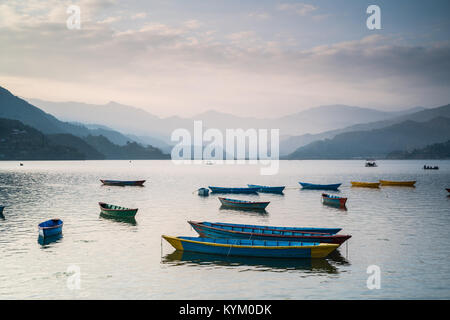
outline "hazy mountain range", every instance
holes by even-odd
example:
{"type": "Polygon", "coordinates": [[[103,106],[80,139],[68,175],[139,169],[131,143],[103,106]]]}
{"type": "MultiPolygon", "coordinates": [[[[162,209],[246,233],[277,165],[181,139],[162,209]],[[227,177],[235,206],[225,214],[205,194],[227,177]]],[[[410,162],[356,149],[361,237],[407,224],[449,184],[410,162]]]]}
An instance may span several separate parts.
{"type": "Polygon", "coordinates": [[[147,136],[158,139],[170,144],[170,135],[175,129],[180,128],[192,129],[194,120],[202,120],[204,128],[216,128],[223,131],[230,128],[280,129],[280,135],[287,136],[306,134],[314,134],[342,128],[361,123],[386,120],[405,114],[412,113],[425,108],[418,107],[399,112],[387,112],[371,109],[351,106],[339,105],[324,106],[313,108],[286,116],[270,119],[263,119],[255,117],[242,117],[212,110],[188,118],[176,116],[164,118],[158,117],[141,109],[112,102],[102,105],[87,104],[78,102],[52,102],[35,99],[28,99],[31,103],[65,121],[75,121],[85,123],[94,123],[106,126],[113,129],[140,137],[145,140],[147,136]]]}
{"type": "Polygon", "coordinates": [[[24,159],[33,160],[44,159],[48,160],[52,159],[57,160],[71,159],[75,160],[86,159],[168,159],[169,155],[165,155],[158,149],[152,146],[143,146],[118,132],[101,127],[89,128],[81,124],[75,124],[61,121],[52,115],[44,112],[0,86],[0,141],[1,159],[24,159]]]}
{"type": "Polygon", "coordinates": [[[383,158],[389,153],[395,150],[409,150],[413,148],[420,148],[436,142],[444,142],[450,139],[450,118],[442,117],[438,117],[425,122],[418,122],[409,120],[380,129],[365,131],[360,131],[348,132],[336,135],[335,138],[316,141],[298,149],[287,157],[289,159],[338,159],[361,158],[383,158]]]}
{"type": "Polygon", "coordinates": [[[341,105],[324,106],[313,108],[287,116],[271,119],[262,119],[254,117],[242,117],[215,111],[208,111],[190,118],[177,116],[164,118],[157,117],[141,109],[112,102],[105,105],[95,105],[76,102],[51,102],[29,98],[31,104],[0,87],[0,118],[15,119],[39,131],[46,137],[49,145],[64,146],[83,155],[87,159],[123,159],[132,158],[141,159],[168,158],[160,152],[170,153],[173,144],[170,140],[170,135],[176,128],[186,128],[192,132],[194,120],[202,120],[204,129],[216,128],[221,130],[243,128],[280,129],[281,138],[280,145],[281,155],[288,159],[302,159],[329,158],[333,159],[374,157],[381,158],[392,152],[406,152],[432,144],[444,142],[450,139],[450,105],[428,109],[418,107],[396,112],[387,112],[365,108],[341,105]]]}
{"type": "Polygon", "coordinates": [[[327,131],[317,134],[308,134],[296,136],[292,136],[284,137],[280,142],[280,154],[284,156],[288,155],[298,148],[305,146],[315,141],[330,139],[342,133],[349,132],[367,131],[387,127],[394,124],[410,120],[420,122],[427,121],[437,117],[445,117],[450,118],[450,105],[427,109],[418,107],[417,108],[409,109],[409,112],[397,113],[397,115],[387,120],[377,121],[358,124],[334,130],[327,131]]]}

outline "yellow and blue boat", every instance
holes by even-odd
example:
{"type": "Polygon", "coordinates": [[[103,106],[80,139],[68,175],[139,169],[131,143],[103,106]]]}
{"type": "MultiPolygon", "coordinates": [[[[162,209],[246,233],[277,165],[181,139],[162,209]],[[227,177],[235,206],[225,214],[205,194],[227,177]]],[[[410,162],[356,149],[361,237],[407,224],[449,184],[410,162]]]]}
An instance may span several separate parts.
{"type": "Polygon", "coordinates": [[[277,241],[234,239],[207,238],[195,237],[175,237],[163,235],[161,236],[172,245],[176,250],[185,251],[232,256],[260,257],[275,258],[323,258],[340,246],[338,244],[324,243],[307,243],[295,241],[277,241]]]}

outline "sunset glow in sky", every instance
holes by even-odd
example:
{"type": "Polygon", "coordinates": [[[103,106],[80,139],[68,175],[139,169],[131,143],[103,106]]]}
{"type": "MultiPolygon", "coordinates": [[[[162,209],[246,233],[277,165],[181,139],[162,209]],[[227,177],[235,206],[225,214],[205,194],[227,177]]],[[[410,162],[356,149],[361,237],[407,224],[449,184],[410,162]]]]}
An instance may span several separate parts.
{"type": "Polygon", "coordinates": [[[156,1],[82,0],[78,1],[36,0],[0,1],[0,85],[22,97],[58,101],[76,101],[101,104],[113,101],[142,108],[154,114],[162,116],[179,115],[188,116],[211,109],[246,116],[270,117],[287,114],[320,105],[343,104],[389,110],[418,106],[432,107],[450,103],[450,38],[449,1],[284,1],[249,0],[245,1],[164,0],[156,1]],[[381,7],[381,30],[369,30],[366,26],[367,8],[371,3],[381,7]],[[81,30],[69,30],[66,25],[67,9],[73,3],[81,8],[81,30]]]}

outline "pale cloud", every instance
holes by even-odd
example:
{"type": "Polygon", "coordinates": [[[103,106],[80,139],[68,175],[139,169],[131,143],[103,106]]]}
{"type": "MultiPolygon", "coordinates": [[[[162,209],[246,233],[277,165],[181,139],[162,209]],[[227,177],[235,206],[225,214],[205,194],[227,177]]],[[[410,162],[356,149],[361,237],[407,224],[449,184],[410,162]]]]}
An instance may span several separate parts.
{"type": "Polygon", "coordinates": [[[254,18],[261,20],[266,20],[270,18],[272,16],[269,13],[265,12],[253,12],[248,14],[249,17],[254,18]]]}
{"type": "Polygon", "coordinates": [[[100,21],[97,22],[101,24],[103,23],[107,23],[108,24],[120,21],[123,18],[119,17],[110,17],[106,18],[100,21]]]}
{"type": "Polygon", "coordinates": [[[189,20],[184,23],[184,26],[188,28],[189,29],[197,29],[201,27],[202,25],[202,23],[197,20],[193,19],[191,20],[189,20]]]}
{"type": "Polygon", "coordinates": [[[131,16],[131,19],[135,20],[138,19],[143,19],[147,17],[147,13],[143,12],[138,12],[140,13],[137,13],[131,16]]]}
{"type": "Polygon", "coordinates": [[[282,11],[286,11],[295,13],[301,16],[304,16],[318,9],[319,8],[315,6],[310,4],[304,3],[282,3],[277,6],[278,10],[282,11]]]}

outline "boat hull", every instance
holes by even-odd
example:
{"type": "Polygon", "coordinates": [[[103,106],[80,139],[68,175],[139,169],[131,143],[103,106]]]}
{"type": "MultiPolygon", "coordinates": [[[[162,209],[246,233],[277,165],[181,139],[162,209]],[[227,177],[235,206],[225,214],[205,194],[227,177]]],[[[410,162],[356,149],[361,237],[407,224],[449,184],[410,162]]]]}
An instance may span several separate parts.
{"type": "Polygon", "coordinates": [[[203,222],[194,222],[196,223],[200,223],[204,225],[219,225],[224,228],[228,228],[231,230],[237,228],[258,228],[264,230],[282,231],[303,232],[317,233],[332,234],[336,234],[342,230],[341,228],[329,228],[307,227],[284,227],[272,226],[250,225],[244,224],[222,223],[214,223],[205,221],[203,222]]]}
{"type": "Polygon", "coordinates": [[[308,233],[287,231],[275,232],[271,230],[267,230],[260,228],[241,228],[242,231],[224,229],[220,224],[213,224],[209,226],[191,221],[187,221],[201,237],[212,238],[242,239],[261,240],[286,241],[311,242],[318,243],[334,243],[340,245],[351,237],[350,235],[336,235],[312,233],[308,233]]]}
{"type": "Polygon", "coordinates": [[[217,239],[205,238],[183,237],[172,237],[163,235],[162,237],[172,245],[176,250],[232,256],[260,257],[275,258],[324,258],[339,246],[335,244],[301,243],[301,242],[275,241],[251,240],[229,239],[217,239]]]}
{"type": "Polygon", "coordinates": [[[258,190],[258,188],[233,188],[219,187],[209,186],[209,190],[210,189],[212,193],[225,193],[244,194],[257,194],[258,190]]]}
{"type": "Polygon", "coordinates": [[[248,187],[253,188],[258,188],[258,192],[265,193],[273,193],[280,194],[284,192],[285,186],[272,187],[268,186],[256,185],[248,184],[248,187]]]}
{"type": "Polygon", "coordinates": [[[58,219],[53,219],[41,223],[38,225],[39,235],[39,236],[44,237],[50,237],[54,236],[59,235],[62,233],[63,221],[58,219]]]}
{"type": "Polygon", "coordinates": [[[202,188],[198,189],[198,195],[201,196],[208,196],[209,194],[209,189],[205,188],[202,188]]]}
{"type": "Polygon", "coordinates": [[[125,208],[104,203],[99,202],[99,206],[100,204],[101,214],[108,216],[120,218],[131,218],[135,217],[136,213],[137,213],[138,209],[125,208]]]}
{"type": "Polygon", "coordinates": [[[374,188],[379,188],[380,184],[379,182],[375,183],[363,182],[354,182],[352,181],[351,183],[352,187],[357,187],[374,188]]]}
{"type": "Polygon", "coordinates": [[[146,180],[129,181],[113,180],[100,180],[104,185],[113,186],[143,186],[146,180]]]}
{"type": "Polygon", "coordinates": [[[380,184],[383,186],[405,186],[412,187],[415,185],[416,181],[393,181],[383,180],[379,180],[380,184]]]}
{"type": "Polygon", "coordinates": [[[0,214],[3,214],[3,211],[5,207],[4,206],[0,206],[0,214]]]}
{"type": "Polygon", "coordinates": [[[341,185],[341,183],[337,184],[330,184],[326,185],[320,184],[313,184],[309,183],[299,182],[299,183],[302,187],[302,189],[313,190],[338,190],[338,189],[341,185]]]}
{"type": "Polygon", "coordinates": [[[334,196],[330,196],[325,194],[322,194],[322,200],[324,204],[334,206],[340,207],[344,207],[346,206],[347,198],[334,196]]]}
{"type": "Polygon", "coordinates": [[[255,202],[245,201],[219,197],[219,199],[222,204],[222,206],[226,207],[242,209],[250,209],[263,210],[267,207],[270,202],[255,202]]]}

